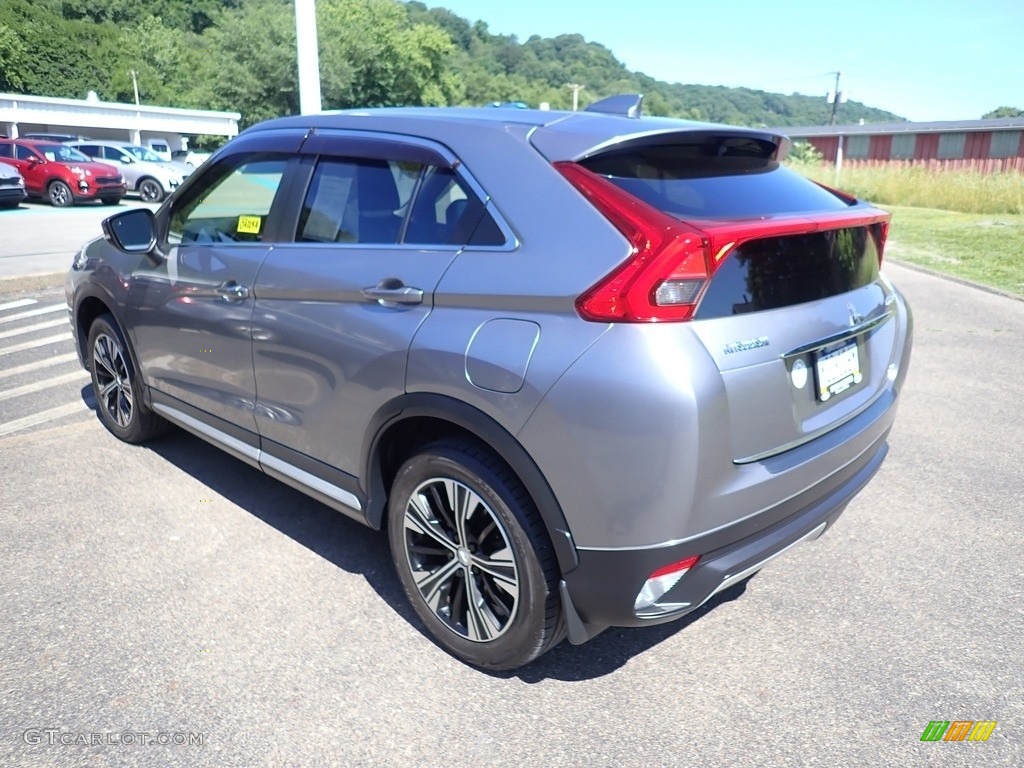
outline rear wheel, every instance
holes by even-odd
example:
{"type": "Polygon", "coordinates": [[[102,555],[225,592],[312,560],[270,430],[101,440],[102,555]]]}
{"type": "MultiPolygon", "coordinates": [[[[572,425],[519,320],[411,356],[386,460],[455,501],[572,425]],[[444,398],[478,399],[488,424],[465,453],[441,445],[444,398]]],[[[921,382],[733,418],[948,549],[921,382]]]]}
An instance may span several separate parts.
{"type": "Polygon", "coordinates": [[[48,199],[52,206],[57,207],[67,207],[73,205],[74,201],[72,190],[65,182],[58,180],[54,180],[48,185],[47,190],[48,199]]]}
{"type": "Polygon", "coordinates": [[[406,595],[436,641],[454,656],[470,664],[488,669],[512,669],[525,665],[558,643],[565,632],[557,586],[559,573],[554,551],[534,504],[516,476],[484,448],[468,441],[444,441],[429,446],[406,462],[396,476],[390,493],[388,526],[392,556],[406,595]]]}
{"type": "Polygon", "coordinates": [[[138,186],[139,195],[142,201],[151,203],[155,203],[159,202],[163,199],[164,193],[163,189],[159,183],[153,179],[147,178],[141,181],[138,186]]]}
{"type": "Polygon", "coordinates": [[[88,359],[99,416],[104,426],[119,439],[131,443],[142,443],[162,433],[167,423],[159,416],[148,409],[143,401],[141,383],[137,376],[123,336],[111,315],[103,315],[95,320],[90,329],[88,344],[88,359]]]}

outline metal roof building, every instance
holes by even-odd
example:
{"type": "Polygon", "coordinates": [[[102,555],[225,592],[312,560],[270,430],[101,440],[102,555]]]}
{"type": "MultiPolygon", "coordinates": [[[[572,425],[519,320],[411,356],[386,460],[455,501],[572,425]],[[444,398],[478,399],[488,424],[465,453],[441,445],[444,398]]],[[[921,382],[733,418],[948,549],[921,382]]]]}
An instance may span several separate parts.
{"type": "Polygon", "coordinates": [[[152,139],[165,139],[172,149],[185,149],[182,139],[191,135],[215,135],[230,138],[238,134],[239,113],[174,108],[106,102],[91,98],[82,100],[0,93],[0,133],[12,139],[30,133],[82,134],[94,139],[125,141],[143,145],[152,139]]]}
{"type": "Polygon", "coordinates": [[[830,163],[859,162],[878,164],[894,161],[954,168],[972,169],[984,172],[1024,171],[1024,117],[959,121],[907,122],[829,126],[787,127],[778,129],[796,141],[805,141],[813,145],[830,163]]]}

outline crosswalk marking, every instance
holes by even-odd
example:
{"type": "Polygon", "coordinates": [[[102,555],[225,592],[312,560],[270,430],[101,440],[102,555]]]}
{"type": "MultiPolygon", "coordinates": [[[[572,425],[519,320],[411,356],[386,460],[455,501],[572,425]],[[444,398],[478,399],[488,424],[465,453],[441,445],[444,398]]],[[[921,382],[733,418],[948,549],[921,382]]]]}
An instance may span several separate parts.
{"type": "Polygon", "coordinates": [[[67,311],[67,304],[54,304],[6,316],[0,316],[0,323],[6,323],[60,311],[67,311]]]}
{"type": "Polygon", "coordinates": [[[17,397],[37,392],[67,383],[86,378],[89,374],[83,369],[76,371],[7,390],[0,391],[0,402],[17,397]]]}
{"type": "Polygon", "coordinates": [[[0,437],[70,415],[88,410],[88,406],[82,400],[52,408],[18,419],[0,424],[0,437]]]}
{"type": "Polygon", "coordinates": [[[59,365],[67,362],[76,361],[78,357],[76,353],[72,352],[47,358],[43,360],[36,362],[13,367],[8,369],[0,370],[0,380],[47,367],[59,365]]]}
{"type": "Polygon", "coordinates": [[[22,299],[0,304],[0,311],[4,311],[31,305],[38,303],[36,299],[26,298],[22,299]]]}
{"type": "Polygon", "coordinates": [[[58,319],[19,328],[15,330],[0,332],[0,339],[10,338],[15,336],[22,335],[45,329],[68,325],[67,319],[58,319]]]}
{"type": "Polygon", "coordinates": [[[72,334],[68,331],[67,333],[59,334],[14,345],[8,347],[0,348],[0,356],[7,355],[22,351],[45,346],[59,342],[72,339],[72,334]]]}

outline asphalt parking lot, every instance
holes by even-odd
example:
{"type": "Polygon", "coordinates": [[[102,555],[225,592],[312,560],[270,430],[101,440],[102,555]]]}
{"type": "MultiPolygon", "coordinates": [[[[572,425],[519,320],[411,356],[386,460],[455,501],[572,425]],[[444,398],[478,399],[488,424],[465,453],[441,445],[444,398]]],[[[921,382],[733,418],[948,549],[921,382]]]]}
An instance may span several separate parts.
{"type": "MultiPolygon", "coordinates": [[[[610,630],[583,647],[564,645],[515,674],[488,675],[461,665],[433,646],[406,603],[388,560],[386,540],[178,430],[146,448],[120,444],[99,425],[85,376],[74,361],[58,280],[0,282],[0,737],[0,766],[568,766],[1024,766],[1024,594],[1020,548],[1024,526],[1024,303],[891,264],[885,269],[915,310],[916,346],[888,458],[877,476],[824,538],[796,549],[683,622],[646,629],[610,630]],[[921,742],[923,729],[933,720],[997,721],[987,742],[921,742]]],[[[62,253],[72,228],[87,230],[111,210],[29,208],[27,212],[0,212],[0,262],[21,265],[34,254],[62,253]]],[[[78,244],[61,256],[65,267],[78,244]]]]}

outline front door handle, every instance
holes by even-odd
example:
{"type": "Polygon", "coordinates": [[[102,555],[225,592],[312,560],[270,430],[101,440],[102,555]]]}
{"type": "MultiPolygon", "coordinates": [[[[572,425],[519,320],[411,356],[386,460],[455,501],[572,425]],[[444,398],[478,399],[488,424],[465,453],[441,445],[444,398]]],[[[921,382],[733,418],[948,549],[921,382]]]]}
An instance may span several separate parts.
{"type": "Polygon", "coordinates": [[[217,287],[216,291],[225,301],[232,302],[241,302],[249,297],[249,288],[239,284],[233,280],[223,283],[217,287]]]}
{"type": "Polygon", "coordinates": [[[406,286],[399,280],[395,278],[389,278],[380,282],[377,286],[364,288],[360,292],[364,298],[374,301],[385,307],[396,307],[400,305],[413,305],[422,303],[424,294],[423,290],[414,287],[406,286]]]}

